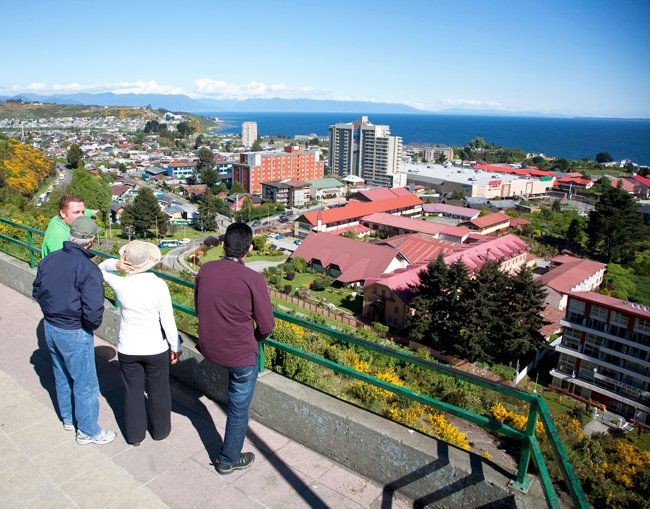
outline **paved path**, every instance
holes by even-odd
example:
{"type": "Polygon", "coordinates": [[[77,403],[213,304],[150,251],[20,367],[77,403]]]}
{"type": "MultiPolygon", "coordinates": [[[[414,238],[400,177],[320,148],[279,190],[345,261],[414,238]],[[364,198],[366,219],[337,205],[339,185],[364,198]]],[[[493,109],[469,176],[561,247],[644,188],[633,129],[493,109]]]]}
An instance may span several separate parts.
{"type": "Polygon", "coordinates": [[[219,476],[212,465],[224,432],[225,416],[222,407],[198,392],[173,380],[172,434],[165,440],[157,442],[148,438],[137,448],[127,444],[121,435],[122,395],[120,374],[113,346],[97,337],[95,350],[100,386],[100,425],[118,431],[118,438],[108,446],[76,445],[73,432],[64,431],[55,411],[55,398],[49,354],[43,349],[41,313],[36,303],[6,286],[0,285],[0,490],[0,507],[67,508],[235,508],[301,508],[324,507],[341,508],[404,509],[413,505],[410,501],[383,492],[383,487],[348,470],[252,420],[244,449],[255,451],[257,458],[251,470],[219,476]]]}

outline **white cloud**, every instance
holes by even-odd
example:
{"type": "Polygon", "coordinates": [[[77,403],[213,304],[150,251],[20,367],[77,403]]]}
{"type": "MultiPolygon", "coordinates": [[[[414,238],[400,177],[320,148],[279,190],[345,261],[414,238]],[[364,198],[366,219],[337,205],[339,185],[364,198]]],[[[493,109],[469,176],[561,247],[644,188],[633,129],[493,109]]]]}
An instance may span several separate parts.
{"type": "Polygon", "coordinates": [[[259,98],[301,98],[310,97],[314,98],[320,96],[325,93],[308,86],[302,87],[291,87],[284,83],[280,83],[268,84],[263,82],[253,81],[246,83],[231,83],[224,80],[216,80],[209,78],[201,78],[194,81],[195,89],[193,95],[201,97],[207,97],[215,99],[236,99],[259,98]]]}
{"type": "Polygon", "coordinates": [[[174,86],[160,84],[153,80],[148,81],[138,80],[139,81],[127,82],[85,84],[73,83],[62,84],[58,83],[52,84],[48,84],[44,82],[36,82],[25,85],[13,85],[3,90],[10,93],[23,93],[28,92],[42,94],[93,93],[112,92],[118,94],[132,93],[139,94],[180,94],[184,93],[182,88],[174,86]]]}
{"type": "Polygon", "coordinates": [[[506,106],[500,103],[492,101],[486,101],[467,99],[445,99],[440,101],[442,105],[449,107],[455,107],[475,109],[482,109],[486,108],[493,109],[508,109],[506,106]]]}

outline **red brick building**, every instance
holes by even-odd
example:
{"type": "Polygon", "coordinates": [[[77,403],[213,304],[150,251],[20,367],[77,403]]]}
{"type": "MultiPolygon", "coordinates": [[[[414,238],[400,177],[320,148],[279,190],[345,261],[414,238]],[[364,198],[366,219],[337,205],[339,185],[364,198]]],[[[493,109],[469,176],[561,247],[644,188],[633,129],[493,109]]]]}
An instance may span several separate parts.
{"type": "Polygon", "coordinates": [[[319,160],[319,151],[305,150],[303,146],[287,146],[283,152],[248,152],[240,154],[240,163],[233,163],[233,182],[240,182],[247,192],[253,194],[261,194],[262,188],[261,183],[265,182],[292,179],[301,180],[310,180],[319,179],[324,176],[324,163],[319,160]]]}

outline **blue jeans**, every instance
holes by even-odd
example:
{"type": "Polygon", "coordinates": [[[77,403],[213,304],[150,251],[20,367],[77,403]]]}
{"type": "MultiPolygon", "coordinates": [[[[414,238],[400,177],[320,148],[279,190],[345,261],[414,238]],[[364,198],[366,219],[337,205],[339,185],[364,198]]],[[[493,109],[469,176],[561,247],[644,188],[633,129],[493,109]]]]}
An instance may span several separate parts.
{"type": "Polygon", "coordinates": [[[225,435],[219,457],[220,462],[225,465],[234,463],[239,459],[247,430],[249,417],[248,412],[254,393],[258,370],[257,361],[255,365],[239,368],[227,368],[229,373],[227,419],[225,435]]]}
{"type": "Polygon", "coordinates": [[[44,320],[45,339],[51,356],[59,410],[64,424],[73,424],[73,405],[78,430],[87,435],[94,436],[101,432],[101,428],[98,424],[99,406],[99,389],[95,363],[93,335],[82,329],[61,329],[44,320]]]}

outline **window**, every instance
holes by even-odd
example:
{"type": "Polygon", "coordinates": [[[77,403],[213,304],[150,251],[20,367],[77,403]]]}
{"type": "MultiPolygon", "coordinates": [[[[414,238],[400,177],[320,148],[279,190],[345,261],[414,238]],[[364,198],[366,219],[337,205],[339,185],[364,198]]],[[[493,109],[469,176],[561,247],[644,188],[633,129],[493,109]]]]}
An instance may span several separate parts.
{"type": "Polygon", "coordinates": [[[575,365],[576,359],[570,356],[565,354],[561,354],[558,363],[558,371],[569,374],[573,373],[575,369],[575,365]]]}
{"type": "Polygon", "coordinates": [[[580,343],[580,332],[578,331],[569,330],[564,333],[562,341],[562,346],[577,351],[579,347],[580,343]]]}

